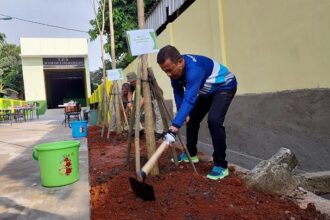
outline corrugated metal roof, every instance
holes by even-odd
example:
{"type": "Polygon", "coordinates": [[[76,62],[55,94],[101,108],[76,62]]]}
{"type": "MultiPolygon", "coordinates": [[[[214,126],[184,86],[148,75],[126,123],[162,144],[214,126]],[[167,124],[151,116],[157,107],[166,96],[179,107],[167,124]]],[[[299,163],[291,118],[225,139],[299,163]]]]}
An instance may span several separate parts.
{"type": "Polygon", "coordinates": [[[156,30],[162,25],[166,23],[167,19],[167,15],[168,16],[170,16],[182,6],[186,0],[161,0],[151,13],[146,20],[146,28],[150,28],[156,30]],[[166,8],[168,8],[168,15],[167,14],[167,12],[166,8]]]}

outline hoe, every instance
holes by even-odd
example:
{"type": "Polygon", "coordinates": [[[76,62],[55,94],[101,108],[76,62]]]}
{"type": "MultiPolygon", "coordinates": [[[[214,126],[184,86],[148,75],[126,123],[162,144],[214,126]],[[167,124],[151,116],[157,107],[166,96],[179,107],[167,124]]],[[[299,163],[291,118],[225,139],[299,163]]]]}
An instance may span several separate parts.
{"type": "Polygon", "coordinates": [[[154,201],[155,197],[154,190],[152,186],[145,183],[144,181],[158,160],[162,153],[166,150],[169,145],[169,143],[164,141],[158,148],[152,156],[142,168],[140,172],[137,173],[137,179],[130,177],[129,178],[130,184],[132,189],[137,197],[139,197],[146,201],[154,201]]]}

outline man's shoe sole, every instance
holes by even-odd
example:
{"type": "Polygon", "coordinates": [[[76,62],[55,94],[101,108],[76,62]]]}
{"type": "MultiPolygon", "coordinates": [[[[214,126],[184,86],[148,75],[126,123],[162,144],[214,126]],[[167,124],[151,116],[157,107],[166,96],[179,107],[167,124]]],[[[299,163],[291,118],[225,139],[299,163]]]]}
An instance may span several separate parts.
{"type": "MultiPolygon", "coordinates": [[[[189,163],[191,161],[187,160],[178,160],[178,163],[185,162],[185,163],[189,163]]],[[[193,163],[196,164],[194,163],[199,163],[199,160],[192,160],[193,163]]],[[[175,163],[174,162],[173,157],[172,159],[171,157],[171,162],[175,163]]]]}
{"type": "Polygon", "coordinates": [[[214,180],[224,179],[225,177],[229,175],[229,173],[225,174],[227,175],[219,176],[212,176],[208,174],[206,177],[209,179],[214,180]]]}
{"type": "MultiPolygon", "coordinates": [[[[193,163],[199,163],[199,160],[192,160],[193,163]]],[[[191,162],[188,160],[182,160],[183,162],[187,163],[191,162]]]]}

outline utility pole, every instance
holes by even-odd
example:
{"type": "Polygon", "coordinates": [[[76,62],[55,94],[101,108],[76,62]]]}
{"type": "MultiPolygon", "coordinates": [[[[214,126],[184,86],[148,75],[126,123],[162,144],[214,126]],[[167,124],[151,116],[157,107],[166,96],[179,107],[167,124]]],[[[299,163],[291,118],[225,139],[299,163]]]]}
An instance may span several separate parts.
{"type": "MultiPolygon", "coordinates": [[[[155,151],[155,144],[154,123],[153,112],[152,108],[150,88],[148,81],[148,77],[147,64],[148,55],[146,54],[141,56],[142,74],[142,85],[144,100],[145,120],[146,142],[148,158],[152,156],[155,151]]],[[[137,0],[138,25],[139,29],[143,29],[145,25],[144,8],[144,1],[142,0],[137,0]]],[[[150,174],[153,175],[159,175],[159,171],[158,164],[156,164],[150,174]]]]}

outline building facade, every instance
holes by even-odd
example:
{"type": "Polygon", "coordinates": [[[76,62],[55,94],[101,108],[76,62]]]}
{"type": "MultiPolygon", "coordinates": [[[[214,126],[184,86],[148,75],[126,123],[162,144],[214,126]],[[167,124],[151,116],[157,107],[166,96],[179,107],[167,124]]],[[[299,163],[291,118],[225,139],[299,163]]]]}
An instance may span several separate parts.
{"type": "Polygon", "coordinates": [[[88,48],[87,39],[81,38],[20,38],[21,48],[21,52],[25,97],[26,101],[32,102],[37,101],[43,106],[50,109],[54,108],[58,108],[58,106],[71,100],[77,101],[85,107],[88,103],[88,98],[91,94],[89,69],[88,56],[88,48]]]}

